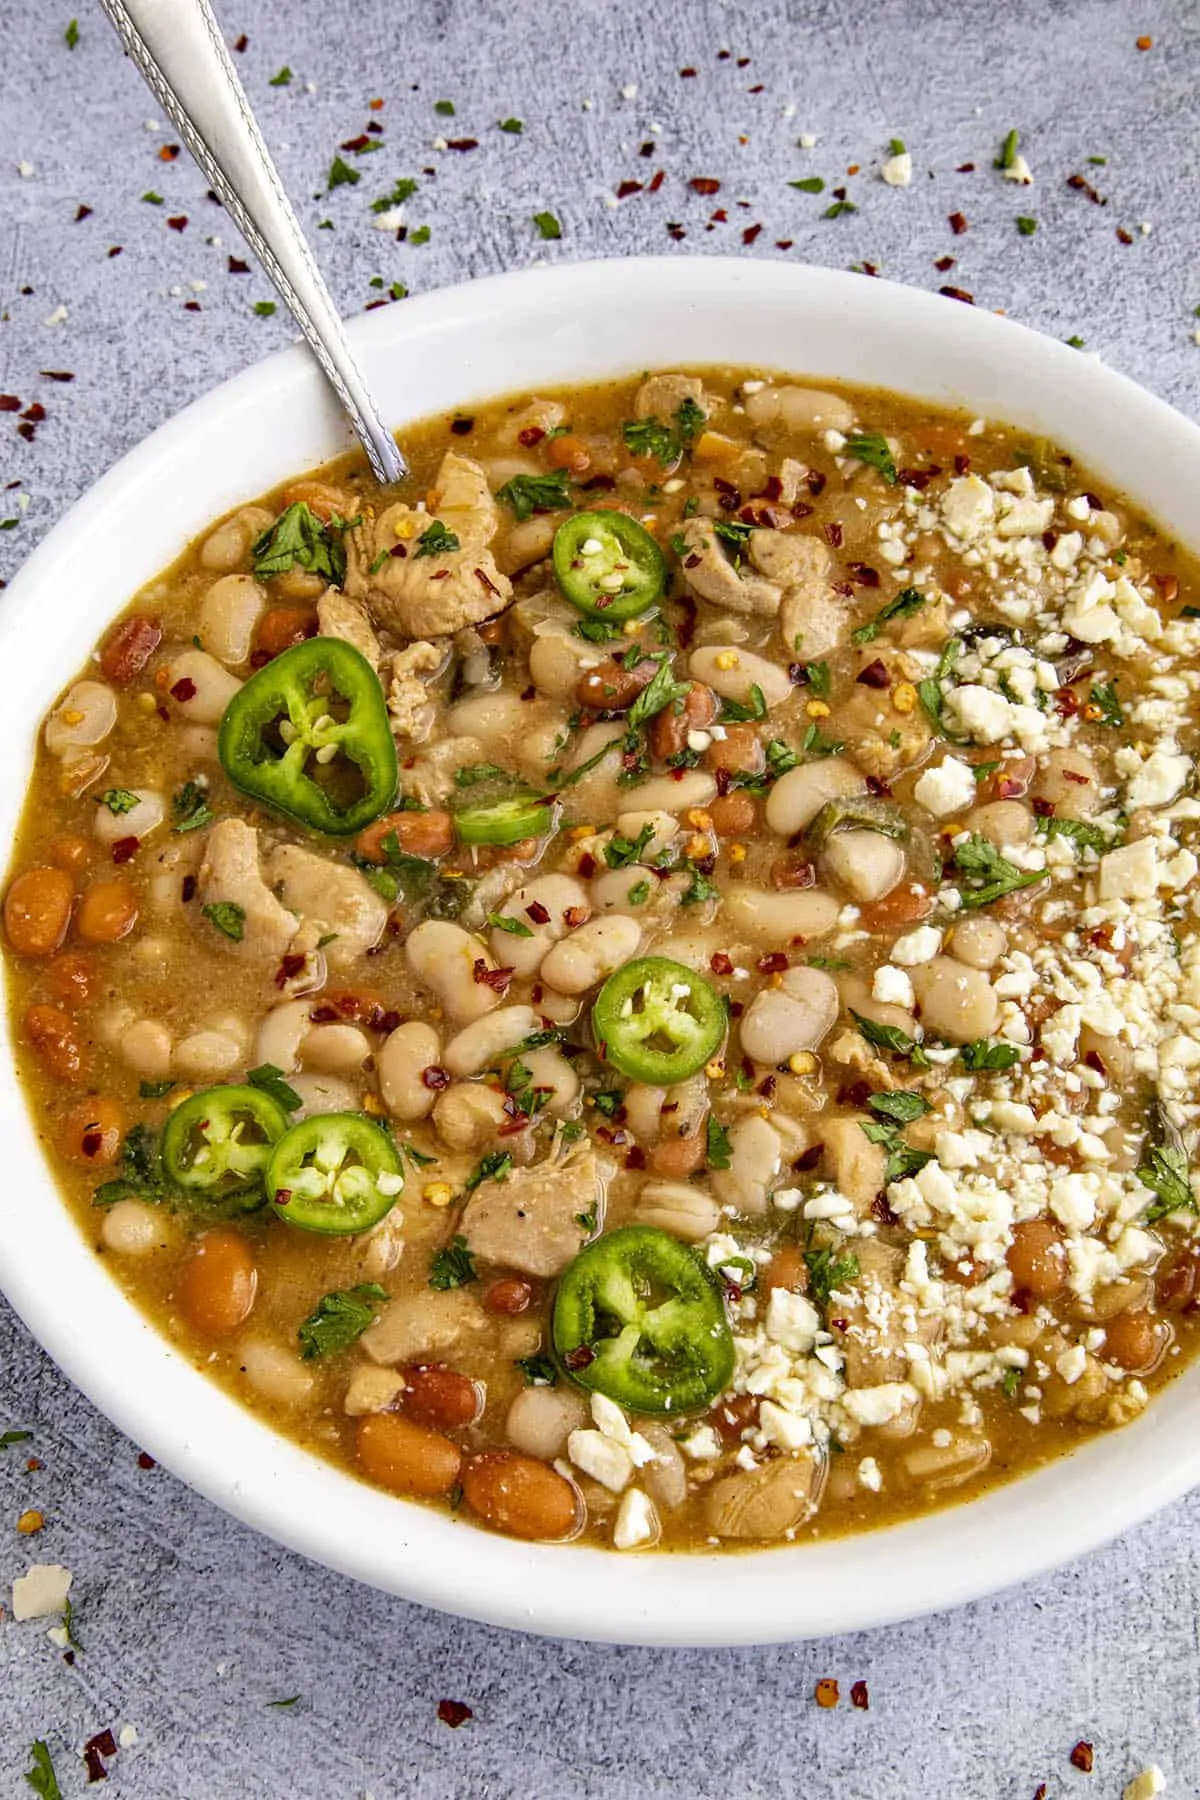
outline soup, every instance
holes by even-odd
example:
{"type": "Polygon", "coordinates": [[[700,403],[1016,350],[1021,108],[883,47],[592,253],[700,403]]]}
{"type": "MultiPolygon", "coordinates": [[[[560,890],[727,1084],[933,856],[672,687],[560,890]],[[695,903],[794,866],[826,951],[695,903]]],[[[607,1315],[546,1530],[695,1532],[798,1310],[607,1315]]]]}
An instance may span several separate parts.
{"type": "Polygon", "coordinates": [[[969,1496],[1135,1417],[1195,1347],[1200,1251],[1187,1145],[1200,1063],[1200,963],[1194,926],[1197,581],[1181,552],[1046,441],[897,398],[718,369],[490,403],[407,431],[412,478],[388,492],[346,458],[216,522],[117,621],[46,721],[4,904],[13,1037],[32,1112],[68,1204],[124,1289],[207,1374],[290,1436],[369,1481],[522,1538],[676,1550],[786,1541],[871,1527],[969,1496]]]}

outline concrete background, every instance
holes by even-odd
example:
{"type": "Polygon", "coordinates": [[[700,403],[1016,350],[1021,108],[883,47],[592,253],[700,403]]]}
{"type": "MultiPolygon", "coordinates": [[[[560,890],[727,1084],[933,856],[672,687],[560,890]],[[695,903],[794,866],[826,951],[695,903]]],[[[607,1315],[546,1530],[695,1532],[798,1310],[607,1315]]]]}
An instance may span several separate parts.
{"type": "MultiPolygon", "coordinates": [[[[895,280],[963,287],[980,303],[1059,336],[1081,336],[1089,350],[1195,414],[1200,403],[1196,92],[1200,12],[1186,0],[759,0],[751,5],[677,3],[659,15],[598,0],[222,0],[226,31],[248,36],[239,66],[303,218],[334,223],[315,237],[335,295],[348,313],[399,279],[415,292],[537,259],[659,251],[793,257],[843,267],[866,260],[895,280]],[[430,227],[419,246],[374,230],[369,203],[398,177],[436,169],[408,208],[409,227],[430,227]],[[381,121],[382,152],[346,159],[362,180],[319,199],[337,145],[381,121]],[[1002,181],[990,164],[1003,133],[1017,126],[1036,179],[1030,190],[1002,181]],[[908,192],[884,188],[876,171],[893,135],[909,143],[917,170],[908,192]],[[615,202],[617,184],[665,172],[661,189],[615,202]],[[532,215],[550,209],[562,222],[561,242],[538,241],[532,215]],[[843,182],[858,211],[821,217],[843,182]],[[810,174],[827,182],[821,197],[785,185],[810,174]],[[439,137],[476,137],[470,152],[433,148],[439,137]],[[704,200],[685,184],[708,175],[723,184],[704,200]],[[1107,203],[1101,207],[1066,179],[1083,174],[1107,203]]],[[[875,1634],[734,1654],[619,1650],[530,1640],[428,1614],[326,1573],[252,1535],[171,1478],[137,1467],[136,1452],[70,1388],[0,1303],[0,1428],[29,1428],[34,1440],[0,1453],[0,1591],[36,1555],[73,1569],[79,1656],[66,1666],[42,1627],[0,1620],[0,1793],[27,1793],[28,1743],[49,1738],[65,1797],[82,1794],[84,1740],[102,1727],[133,1723],[140,1736],[110,1765],[113,1790],[142,1800],[708,1800],[708,1796],[804,1796],[805,1800],[1108,1800],[1153,1757],[1169,1772],[1172,1796],[1200,1794],[1196,1735],[1198,1495],[1102,1553],[1035,1586],[951,1615],[875,1634]],[[435,1715],[440,1698],[463,1699],[475,1717],[450,1731],[435,1715]],[[27,1505],[45,1510],[48,1529],[31,1544],[13,1523],[27,1505]],[[841,1681],[842,1705],[817,1711],[814,1680],[841,1681]],[[1078,1738],[1095,1745],[1089,1778],[1067,1756],[1078,1738]],[[864,1679],[870,1712],[852,1710],[848,1690],[864,1679]]],[[[45,422],[0,413],[0,576],[110,463],[183,403],[287,340],[283,311],[264,318],[252,306],[270,296],[258,273],[229,273],[242,249],[186,156],[164,161],[171,135],[99,15],[85,1],[0,0],[0,389],[46,409],[45,422]],[[63,37],[72,3],[80,6],[79,44],[63,37]]]]}

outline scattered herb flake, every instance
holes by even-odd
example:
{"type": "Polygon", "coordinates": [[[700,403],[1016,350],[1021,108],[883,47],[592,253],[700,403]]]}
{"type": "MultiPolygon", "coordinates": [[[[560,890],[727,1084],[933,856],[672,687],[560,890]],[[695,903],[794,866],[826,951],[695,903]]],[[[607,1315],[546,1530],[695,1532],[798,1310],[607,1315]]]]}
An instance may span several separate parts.
{"type": "Polygon", "coordinates": [[[1003,1071],[1015,1065],[1020,1059],[1019,1049],[1013,1045],[980,1039],[964,1045],[959,1054],[964,1067],[971,1072],[992,1072],[1003,1071]]]}
{"type": "Polygon", "coordinates": [[[498,128],[503,132],[513,135],[520,135],[523,130],[523,121],[518,118],[512,117],[499,122],[498,128]]]}
{"type": "Polygon", "coordinates": [[[572,504],[567,485],[568,477],[565,468],[546,475],[519,475],[512,477],[497,490],[496,498],[506,503],[512,510],[518,522],[524,522],[536,512],[568,510],[572,504]]]}
{"type": "Polygon", "coordinates": [[[431,525],[423,532],[417,541],[414,558],[419,558],[447,554],[460,549],[460,540],[441,520],[435,519],[431,525]]]}
{"type": "MultiPolygon", "coordinates": [[[[387,1290],[376,1283],[363,1283],[348,1289],[330,1291],[323,1296],[314,1310],[299,1326],[297,1334],[301,1347],[301,1360],[313,1360],[349,1349],[374,1322],[378,1314],[379,1304],[388,1298],[387,1290]]],[[[293,1702],[274,1702],[279,1705],[293,1702]]]]}
{"type": "Polygon", "coordinates": [[[820,176],[812,176],[805,178],[789,181],[789,186],[802,192],[817,194],[823,192],[826,183],[820,176]]]}
{"type": "Polygon", "coordinates": [[[254,302],[253,311],[259,317],[270,317],[274,315],[277,309],[276,303],[272,301],[262,300],[254,302]]]}
{"type": "Polygon", "coordinates": [[[439,1249],[431,1260],[428,1286],[437,1291],[444,1291],[461,1287],[477,1279],[473,1258],[467,1246],[467,1239],[459,1233],[452,1240],[450,1244],[439,1249]]]}
{"type": "Polygon", "coordinates": [[[560,222],[556,215],[547,210],[533,214],[533,221],[541,239],[549,241],[562,239],[562,230],[560,222]]]}
{"type": "Polygon", "coordinates": [[[284,87],[290,85],[293,79],[293,71],[285,64],[274,76],[270,78],[268,84],[274,87],[284,87]]]}
{"type": "Polygon", "coordinates": [[[708,1167],[718,1170],[730,1169],[732,1157],[732,1145],[727,1131],[710,1112],[706,1129],[706,1161],[708,1167]]]}
{"type": "Polygon", "coordinates": [[[25,1783],[43,1800],[63,1800],[62,1792],[56,1777],[48,1746],[45,1740],[35,1739],[29,1748],[33,1766],[24,1774],[25,1783]]]}
{"type": "Polygon", "coordinates": [[[286,1112],[296,1111],[302,1104],[301,1096],[289,1085],[282,1070],[272,1063],[265,1063],[249,1071],[246,1078],[248,1084],[264,1093],[273,1100],[286,1112]]]}
{"type": "Polygon", "coordinates": [[[232,941],[241,942],[244,938],[245,909],[236,902],[226,901],[218,901],[204,905],[201,910],[202,915],[220,932],[232,941]]]}

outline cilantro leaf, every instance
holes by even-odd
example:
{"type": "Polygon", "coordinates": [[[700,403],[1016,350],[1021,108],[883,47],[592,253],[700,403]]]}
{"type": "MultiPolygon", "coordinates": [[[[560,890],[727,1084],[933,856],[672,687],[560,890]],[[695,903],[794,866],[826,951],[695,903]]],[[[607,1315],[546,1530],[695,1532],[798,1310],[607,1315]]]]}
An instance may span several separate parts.
{"type": "Polygon", "coordinates": [[[964,1045],[960,1051],[960,1059],[967,1070],[973,1072],[991,1072],[1005,1070],[1015,1065],[1020,1059],[1019,1049],[1013,1045],[980,1039],[964,1045]]]}
{"type": "Polygon", "coordinates": [[[801,192],[817,194],[823,192],[826,183],[820,176],[812,176],[789,181],[787,185],[801,192]]]}
{"type": "Polygon", "coordinates": [[[285,65],[270,79],[268,84],[274,87],[282,87],[290,85],[293,79],[293,73],[289,66],[285,65]]]}
{"type": "Polygon", "coordinates": [[[332,161],[327,181],[327,193],[342,185],[356,185],[361,178],[361,172],[347,164],[341,156],[337,154],[332,161]]]}
{"type": "Polygon", "coordinates": [[[930,1110],[929,1102],[919,1093],[903,1090],[871,1094],[867,1102],[868,1107],[879,1118],[889,1122],[895,1127],[901,1127],[918,1119],[930,1110]]]}
{"type": "Polygon", "coordinates": [[[752,684],[749,691],[750,699],[748,704],[729,699],[723,699],[720,717],[722,722],[741,722],[756,721],[765,718],[768,710],[762,688],[757,684],[752,684]]]}
{"type": "Polygon", "coordinates": [[[518,475],[511,478],[497,491],[496,498],[505,502],[513,511],[518,522],[524,522],[536,512],[556,511],[570,509],[571,499],[567,486],[568,476],[566,470],[561,469],[546,475],[518,475]]]}
{"type": "Polygon", "coordinates": [[[619,869],[637,863],[654,835],[654,825],[648,821],[640,830],[636,839],[631,839],[619,833],[615,834],[604,850],[605,861],[610,869],[619,869]]]}
{"type": "Polygon", "coordinates": [[[378,1303],[388,1300],[387,1290],[376,1283],[363,1283],[348,1289],[327,1291],[310,1315],[299,1326],[297,1334],[301,1347],[302,1360],[313,1360],[349,1349],[374,1322],[378,1314],[378,1303]]]}
{"type": "Polygon", "coordinates": [[[539,212],[533,215],[533,221],[542,240],[552,241],[561,239],[562,235],[561,223],[555,214],[547,210],[539,212]]]}
{"type": "Polygon", "coordinates": [[[554,1363],[550,1357],[542,1355],[533,1355],[516,1359],[516,1366],[522,1370],[526,1386],[548,1386],[556,1383],[557,1371],[554,1363]]]}
{"type": "MultiPolygon", "coordinates": [[[[494,1151],[484,1155],[464,1183],[464,1191],[470,1193],[487,1180],[503,1181],[513,1166],[512,1156],[508,1152],[494,1151]]],[[[526,1048],[534,1048],[533,1038],[541,1035],[532,1033],[531,1037],[515,1047],[515,1054],[526,1048]]]]}
{"type": "Polygon", "coordinates": [[[226,901],[220,901],[207,904],[201,908],[202,915],[220,932],[232,941],[241,942],[244,938],[245,909],[236,902],[226,901]]]}
{"type": "Polygon", "coordinates": [[[371,211],[376,214],[386,212],[402,205],[418,191],[418,184],[416,179],[405,177],[397,180],[389,194],[382,196],[371,202],[371,211]]]}
{"type": "Polygon", "coordinates": [[[690,683],[676,681],[669,655],[664,653],[657,658],[657,667],[651,680],[639,694],[628,711],[627,718],[630,727],[636,729],[670,706],[679,712],[690,691],[690,683]]]}
{"type": "Polygon", "coordinates": [[[954,847],[953,862],[959,872],[980,885],[960,888],[960,902],[963,909],[976,909],[993,903],[1011,893],[1044,881],[1046,877],[1045,871],[1022,871],[1002,856],[993,844],[980,834],[972,834],[954,847]]]}
{"type": "Polygon", "coordinates": [[[449,1245],[438,1250],[431,1260],[428,1286],[437,1291],[445,1291],[461,1287],[477,1279],[474,1261],[464,1236],[456,1234],[449,1245]]]}
{"type": "Polygon", "coordinates": [[[173,796],[171,809],[172,817],[172,829],[178,834],[206,827],[214,821],[216,815],[208,808],[206,791],[190,779],[173,796]]]}
{"type": "Polygon", "coordinates": [[[868,431],[851,433],[847,436],[843,447],[845,454],[875,469],[889,485],[895,485],[898,479],[896,465],[891,451],[883,434],[879,432],[868,431]]]}
{"type": "Polygon", "coordinates": [[[701,428],[707,421],[708,416],[695,400],[686,395],[675,415],[680,438],[684,444],[690,444],[701,428]]]}
{"type": "Polygon", "coordinates": [[[831,677],[828,664],[823,661],[804,665],[808,685],[814,697],[823,699],[828,697],[831,690],[831,677]]]}
{"type": "Polygon", "coordinates": [[[874,640],[884,624],[894,619],[909,617],[925,605],[926,596],[914,587],[906,587],[882,607],[873,620],[856,629],[851,635],[851,642],[861,644],[874,640]]]}
{"type": "Polygon", "coordinates": [[[344,547],[333,526],[321,522],[302,500],[288,506],[275,522],[253,546],[254,572],[259,579],[267,579],[287,572],[297,566],[340,587],[345,579],[346,560],[344,547]]]}
{"type": "Polygon", "coordinates": [[[45,1740],[35,1739],[30,1748],[32,1766],[24,1775],[24,1780],[41,1800],[63,1800],[62,1792],[56,1777],[48,1746],[45,1740]]]}
{"type": "Polygon", "coordinates": [[[860,1276],[860,1267],[857,1257],[853,1255],[839,1256],[830,1248],[805,1251],[804,1259],[808,1273],[808,1295],[813,1304],[823,1310],[827,1307],[832,1293],[841,1290],[860,1276]]]}
{"type": "Polygon", "coordinates": [[[282,1070],[270,1063],[265,1063],[249,1071],[246,1078],[247,1083],[265,1094],[288,1112],[296,1111],[302,1104],[301,1096],[288,1084],[282,1070]]]}
{"type": "Polygon", "coordinates": [[[1078,850],[1091,849],[1100,855],[1111,847],[1111,841],[1106,833],[1097,825],[1083,821],[1047,816],[1036,819],[1036,830],[1048,840],[1063,837],[1071,841],[1078,850]]]}
{"type": "Polygon", "coordinates": [[[80,40],[80,33],[77,18],[71,18],[64,32],[64,40],[68,48],[73,50],[80,40]]]}
{"type": "Polygon", "coordinates": [[[664,465],[676,461],[680,453],[680,441],[672,430],[654,416],[645,419],[626,421],[621,428],[626,447],[634,456],[652,456],[664,465]]]}
{"type": "Polygon", "coordinates": [[[718,1170],[726,1170],[730,1168],[732,1159],[732,1147],[728,1132],[710,1112],[706,1129],[706,1161],[708,1167],[718,1170]]]}
{"type": "Polygon", "coordinates": [[[1098,709],[1098,723],[1113,727],[1120,727],[1124,725],[1125,719],[1116,691],[1117,676],[1106,684],[1093,684],[1088,697],[1088,705],[1098,709]]]}
{"type": "Polygon", "coordinates": [[[514,783],[518,778],[494,763],[477,763],[458,768],[455,772],[455,785],[465,789],[493,780],[514,783]]]}
{"type": "Polygon", "coordinates": [[[18,1429],[10,1429],[0,1433],[0,1452],[18,1443],[31,1441],[33,1435],[30,1431],[18,1429]]]}
{"type": "Polygon", "coordinates": [[[513,135],[520,135],[523,131],[523,122],[519,118],[511,117],[499,122],[498,128],[503,132],[513,135]]]}
{"type": "Polygon", "coordinates": [[[999,170],[1007,170],[1012,168],[1015,164],[1018,152],[1019,136],[1018,130],[1014,129],[1009,130],[1002,141],[994,161],[994,167],[999,170]]]}
{"type": "Polygon", "coordinates": [[[886,1050],[910,1060],[914,1067],[929,1067],[929,1059],[921,1044],[896,1027],[879,1024],[850,1008],[857,1029],[866,1042],[877,1048],[886,1050]]]}
{"type": "Polygon", "coordinates": [[[140,1080],[139,1085],[139,1097],[146,1099],[155,1099],[165,1097],[177,1084],[175,1080],[169,1078],[159,1081],[140,1080]]]}
{"type": "Polygon", "coordinates": [[[442,521],[435,519],[418,539],[414,557],[419,558],[450,553],[460,548],[460,539],[446,527],[442,521]]]}
{"type": "Polygon", "coordinates": [[[681,905],[691,905],[720,897],[720,890],[700,870],[693,867],[690,871],[691,879],[689,887],[683,893],[680,900],[681,905]]]}
{"type": "Polygon", "coordinates": [[[117,788],[110,788],[102,793],[99,797],[100,802],[115,816],[121,816],[130,812],[140,803],[139,796],[128,790],[117,788]]]}
{"type": "Polygon", "coordinates": [[[1178,1211],[1200,1212],[1190,1182],[1187,1158],[1181,1146],[1164,1142],[1155,1146],[1148,1145],[1144,1148],[1141,1160],[1135,1172],[1139,1181],[1156,1196],[1143,1215],[1146,1223],[1153,1223],[1178,1211]]]}

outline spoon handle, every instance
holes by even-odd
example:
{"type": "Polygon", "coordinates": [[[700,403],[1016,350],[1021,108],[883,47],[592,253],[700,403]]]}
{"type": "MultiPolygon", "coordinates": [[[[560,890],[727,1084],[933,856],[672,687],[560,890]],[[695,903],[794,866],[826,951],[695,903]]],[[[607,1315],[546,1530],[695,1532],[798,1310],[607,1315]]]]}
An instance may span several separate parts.
{"type": "Polygon", "coordinates": [[[125,47],[296,320],[359,435],[378,480],[389,484],[407,475],[407,465],[386,426],[350,348],[340,318],[291,205],[223,41],[208,0],[100,0],[125,47]]]}

